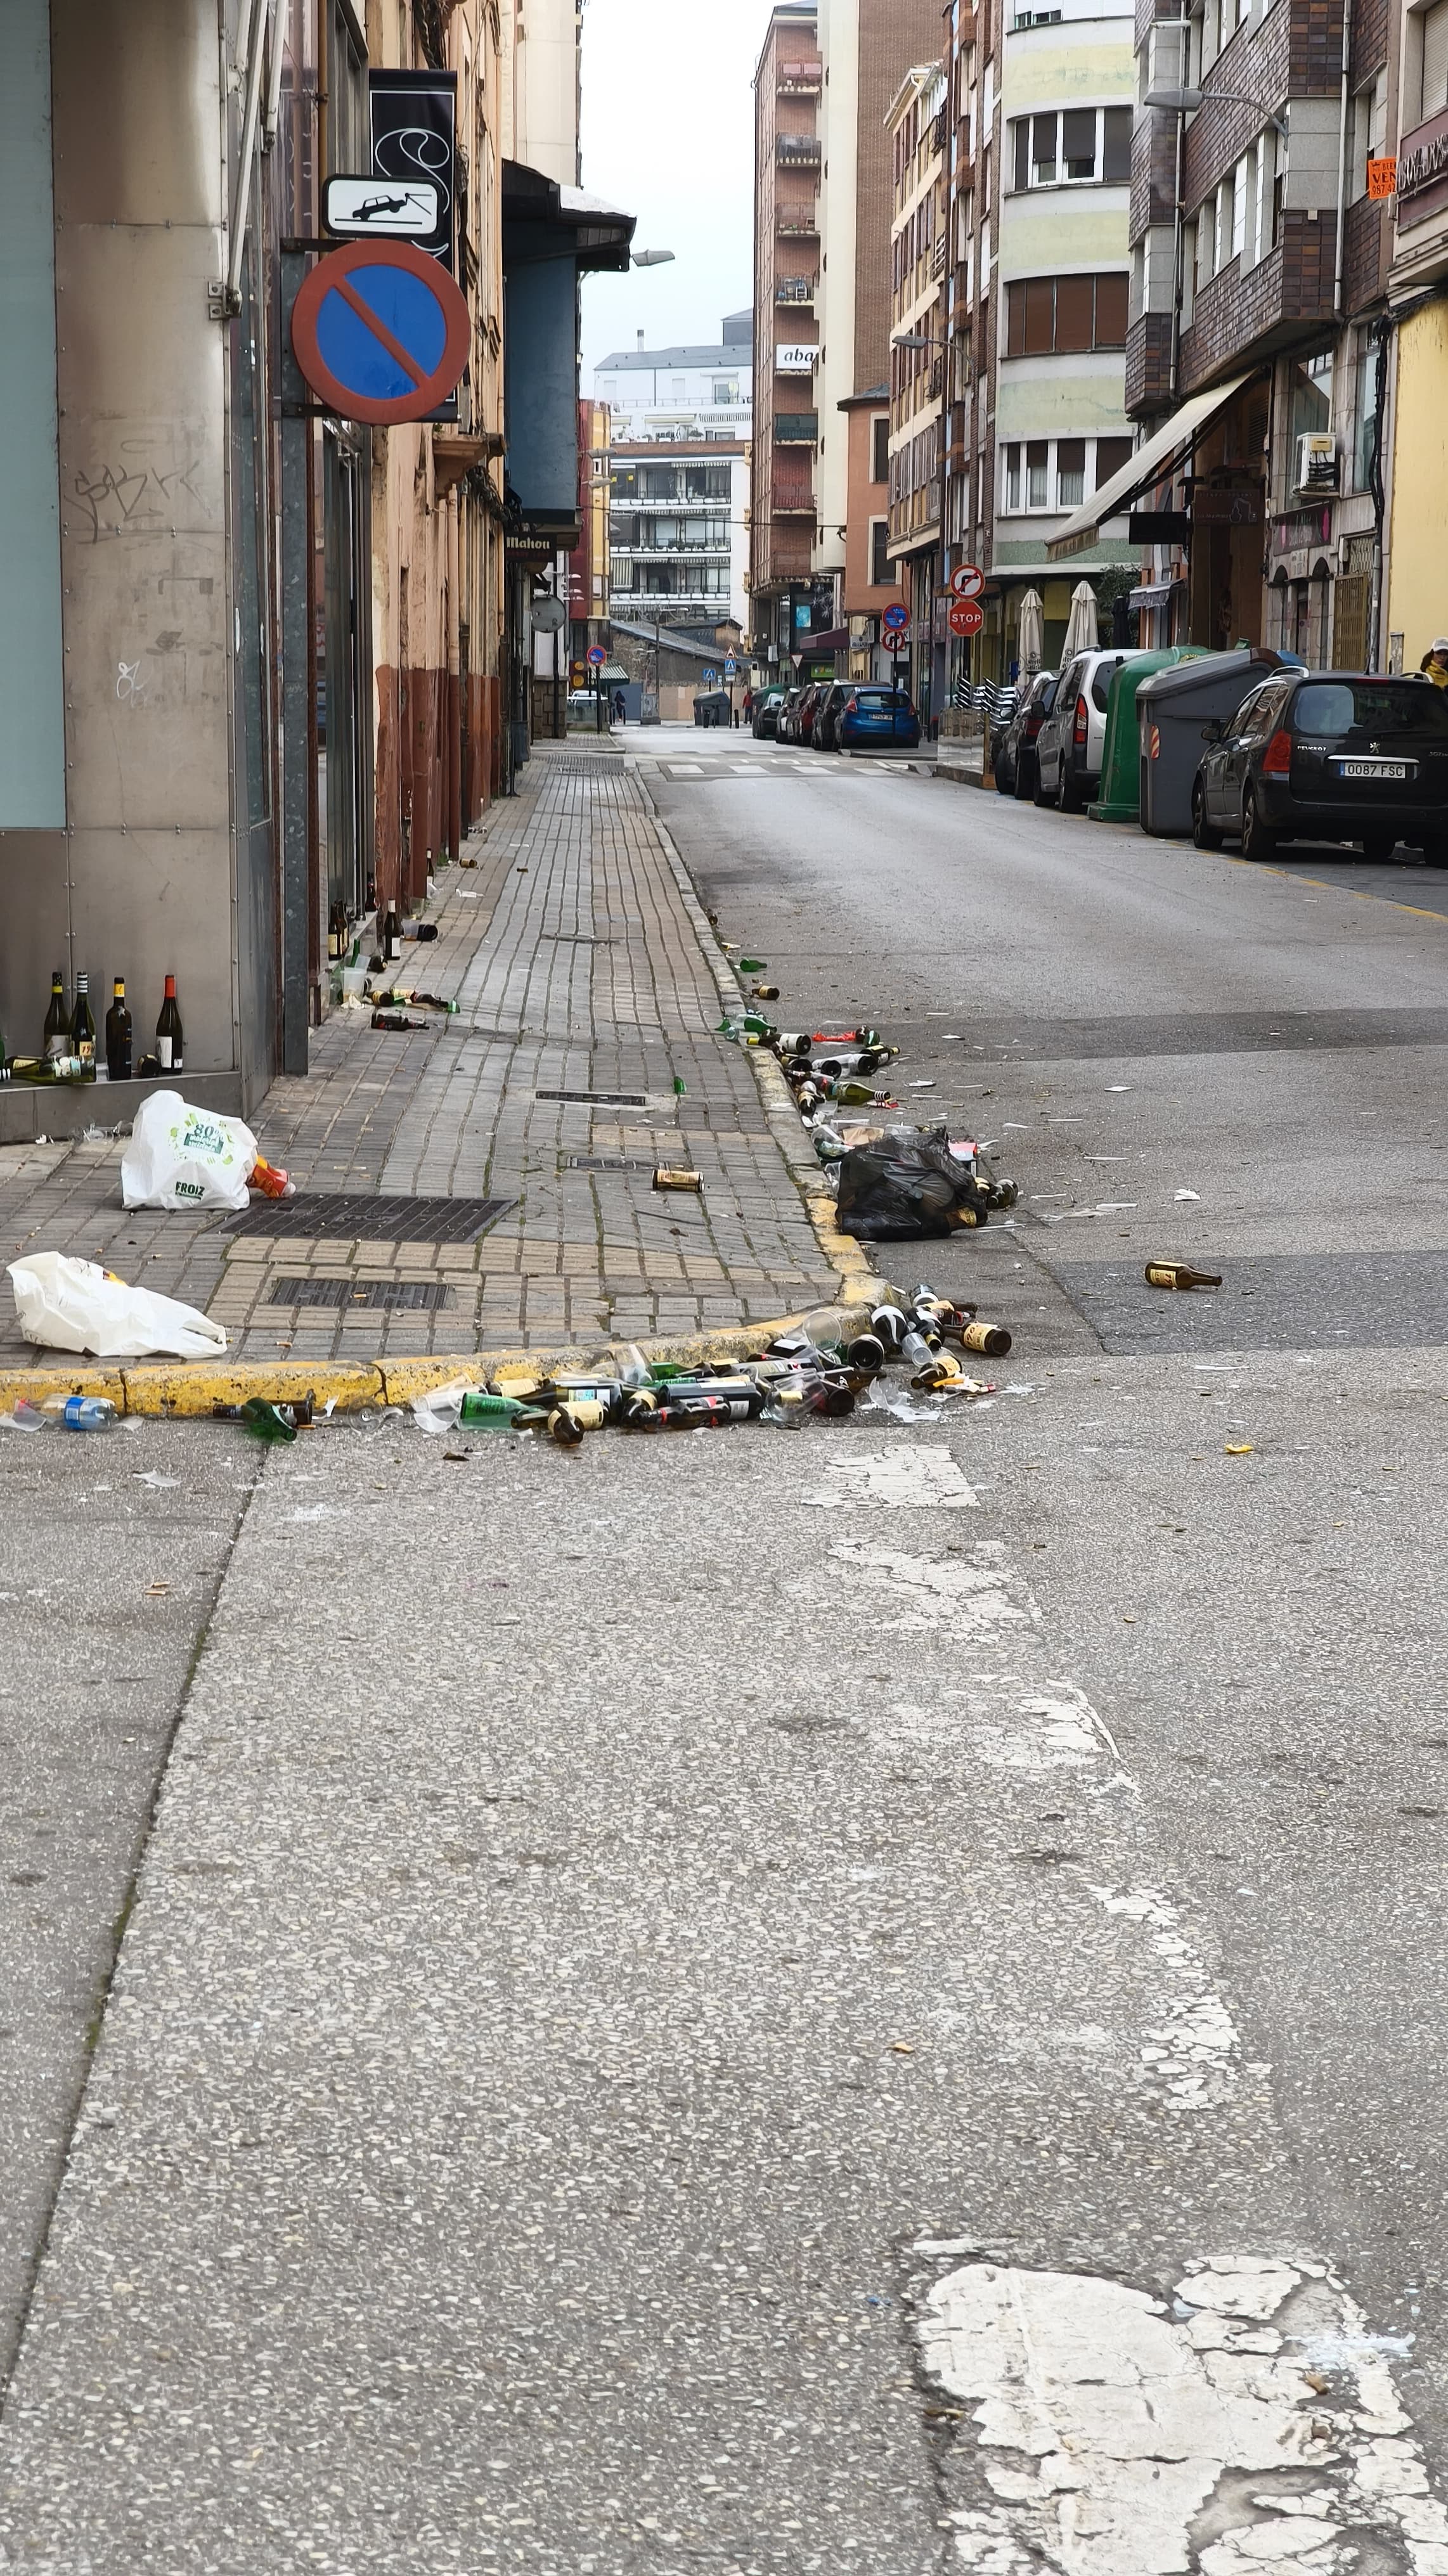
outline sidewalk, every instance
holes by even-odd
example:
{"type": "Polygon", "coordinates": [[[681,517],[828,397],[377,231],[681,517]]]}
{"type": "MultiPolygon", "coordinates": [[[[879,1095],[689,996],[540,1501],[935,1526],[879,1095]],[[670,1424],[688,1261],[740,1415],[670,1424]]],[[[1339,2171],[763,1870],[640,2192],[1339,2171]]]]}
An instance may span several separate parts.
{"type": "MultiPolygon", "coordinates": [[[[0,1149],[0,1258],[47,1246],[98,1259],[123,1276],[192,1302],[226,1325],[237,1360],[371,1359],[499,1347],[671,1336],[747,1323],[834,1300],[840,1281],[820,1247],[794,1175],[808,1164],[796,1125],[766,1111],[748,1055],[715,1034],[722,1007],[707,923],[641,785],[617,753],[569,744],[535,750],[519,798],[496,808],[430,906],[439,941],[407,948],[396,982],[459,1000],[459,1014],[418,1035],[373,1031],[370,1010],[343,1010],[312,1036],[312,1072],[276,1082],[252,1121],[266,1155],[292,1172],[300,1198],[235,1219],[120,1209],[118,1140],[0,1149]],[[703,1174],[702,1195],[654,1193],[655,1163],[688,1164],[703,1174]],[[359,1202],[330,1212],[307,1208],[319,1193],[359,1202]]],[[[8,1311],[0,1328],[0,1362],[32,1357],[8,1311]]]]}

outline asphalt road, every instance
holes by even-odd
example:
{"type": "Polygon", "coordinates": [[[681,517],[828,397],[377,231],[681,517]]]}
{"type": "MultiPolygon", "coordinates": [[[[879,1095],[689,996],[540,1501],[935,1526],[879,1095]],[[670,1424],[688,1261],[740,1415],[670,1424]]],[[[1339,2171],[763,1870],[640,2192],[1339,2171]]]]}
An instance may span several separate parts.
{"type": "Polygon", "coordinates": [[[199,1646],[0,2435],[0,2564],[33,2571],[546,2570],[549,2576],[810,2576],[1291,2567],[1439,2576],[1448,2480],[1444,1844],[1448,1789],[1440,1586],[1444,1224],[1434,1200],[1443,928],[1398,910],[905,775],[771,775],[658,784],[659,804],[731,937],[815,1026],[848,1011],[910,1033],[897,1081],[1000,1140],[1024,1187],[1019,1223],[890,1266],[968,1285],[1017,1333],[995,1400],[943,1423],[856,1420],[558,1452],[498,1439],[433,1444],[400,1422],[328,1427],[252,1471],[230,1432],[173,1431],[163,1464],[200,1530],[235,1483],[255,1481],[199,1646]],[[1220,1257],[1220,1298],[1137,1298],[1130,1274],[1156,1249],[1220,1257]],[[1141,2321],[1158,2298],[1178,2411],[1142,2410],[1141,2321]],[[1063,2459],[1069,2551],[1041,2483],[1063,2459]]]}

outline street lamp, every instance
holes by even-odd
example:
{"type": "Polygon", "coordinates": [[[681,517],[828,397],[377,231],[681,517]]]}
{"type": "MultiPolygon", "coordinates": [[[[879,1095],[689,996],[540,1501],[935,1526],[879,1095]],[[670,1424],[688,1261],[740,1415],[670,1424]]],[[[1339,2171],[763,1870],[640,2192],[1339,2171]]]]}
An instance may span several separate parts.
{"type": "Polygon", "coordinates": [[[652,267],[674,261],[676,255],[670,249],[658,248],[632,252],[631,256],[633,265],[640,268],[652,267]]]}

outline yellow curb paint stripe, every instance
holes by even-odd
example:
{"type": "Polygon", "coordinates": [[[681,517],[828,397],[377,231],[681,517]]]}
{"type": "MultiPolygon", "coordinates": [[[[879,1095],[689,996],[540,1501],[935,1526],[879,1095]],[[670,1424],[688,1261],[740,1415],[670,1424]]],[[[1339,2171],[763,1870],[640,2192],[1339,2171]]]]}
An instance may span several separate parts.
{"type": "Polygon", "coordinates": [[[1448,928],[1448,914],[1430,908],[1414,906],[1369,890],[1352,888],[1330,881],[1311,878],[1293,870],[1258,861],[1252,862],[1223,853],[1229,864],[1247,868],[1255,875],[1270,875],[1289,883],[1302,885],[1402,911],[1412,916],[1434,922],[1441,927],[1448,928]]]}

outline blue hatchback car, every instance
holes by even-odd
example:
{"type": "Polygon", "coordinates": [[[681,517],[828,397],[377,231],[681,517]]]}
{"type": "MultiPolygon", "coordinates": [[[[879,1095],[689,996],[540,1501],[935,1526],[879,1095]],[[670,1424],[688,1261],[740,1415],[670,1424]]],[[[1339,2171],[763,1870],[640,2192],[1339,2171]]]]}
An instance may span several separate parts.
{"type": "Polygon", "coordinates": [[[881,685],[861,685],[852,690],[839,717],[837,738],[841,750],[856,749],[916,748],[922,731],[907,690],[881,685]]]}

